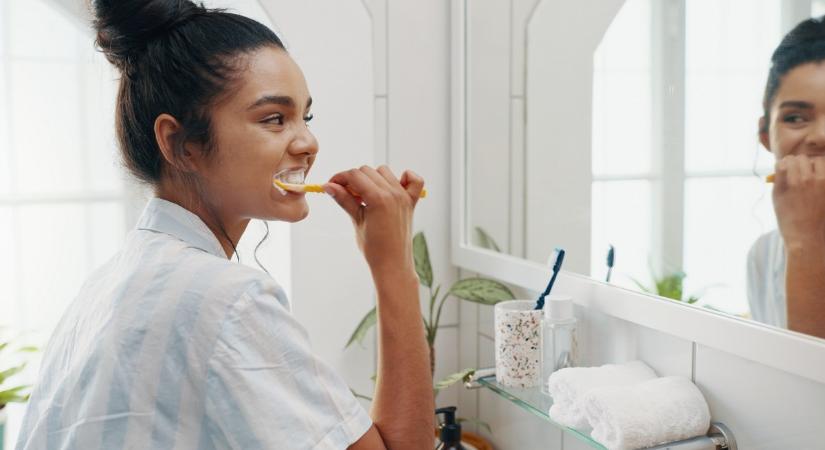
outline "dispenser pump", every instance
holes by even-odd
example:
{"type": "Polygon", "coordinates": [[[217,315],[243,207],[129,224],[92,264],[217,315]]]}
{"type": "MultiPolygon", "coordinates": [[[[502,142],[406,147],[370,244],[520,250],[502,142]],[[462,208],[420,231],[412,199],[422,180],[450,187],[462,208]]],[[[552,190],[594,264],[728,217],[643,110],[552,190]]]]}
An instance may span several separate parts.
{"type": "Polygon", "coordinates": [[[440,424],[440,443],[436,450],[464,450],[464,448],[461,444],[461,425],[456,422],[455,415],[456,407],[453,406],[436,409],[436,414],[443,414],[444,418],[444,422],[440,424]]]}

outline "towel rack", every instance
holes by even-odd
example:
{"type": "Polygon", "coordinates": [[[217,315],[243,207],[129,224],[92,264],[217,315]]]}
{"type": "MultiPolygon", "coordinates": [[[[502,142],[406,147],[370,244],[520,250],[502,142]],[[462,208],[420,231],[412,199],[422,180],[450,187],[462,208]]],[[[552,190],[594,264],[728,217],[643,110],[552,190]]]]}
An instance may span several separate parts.
{"type": "MultiPolygon", "coordinates": [[[[465,388],[470,389],[486,388],[522,407],[524,409],[558,426],[566,431],[574,434],[581,439],[589,443],[595,448],[605,448],[591,439],[589,435],[553,422],[548,415],[549,406],[552,402],[549,396],[541,393],[539,388],[528,388],[524,389],[503,387],[495,381],[495,368],[477,369],[465,382],[465,388]]],[[[723,423],[713,422],[707,435],[670,443],[650,448],[645,450],[737,450],[736,442],[732,432],[723,423]]]]}

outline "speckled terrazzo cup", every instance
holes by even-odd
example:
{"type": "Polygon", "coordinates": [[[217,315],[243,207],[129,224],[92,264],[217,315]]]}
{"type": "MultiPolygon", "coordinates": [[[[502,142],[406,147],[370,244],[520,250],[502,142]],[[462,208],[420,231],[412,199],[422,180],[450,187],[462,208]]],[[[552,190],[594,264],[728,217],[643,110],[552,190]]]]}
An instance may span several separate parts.
{"type": "Polygon", "coordinates": [[[535,305],[535,300],[513,300],[497,303],[494,310],[495,322],[495,344],[496,378],[499,383],[505,386],[526,388],[540,386],[540,327],[543,311],[533,309],[535,305]]]}

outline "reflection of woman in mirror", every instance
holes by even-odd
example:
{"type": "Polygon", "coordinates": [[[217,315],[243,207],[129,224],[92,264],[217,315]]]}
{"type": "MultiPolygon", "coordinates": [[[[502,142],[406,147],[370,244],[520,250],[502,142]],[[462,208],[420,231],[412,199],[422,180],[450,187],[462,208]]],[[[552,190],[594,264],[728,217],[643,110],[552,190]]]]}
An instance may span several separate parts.
{"type": "Polygon", "coordinates": [[[751,248],[748,258],[748,292],[751,311],[754,319],[811,335],[825,337],[825,24],[822,17],[803,21],[785,36],[773,55],[764,98],[764,115],[760,120],[759,136],[761,143],[776,157],[776,170],[773,192],[773,201],[779,229],[760,237],[751,248]]]}

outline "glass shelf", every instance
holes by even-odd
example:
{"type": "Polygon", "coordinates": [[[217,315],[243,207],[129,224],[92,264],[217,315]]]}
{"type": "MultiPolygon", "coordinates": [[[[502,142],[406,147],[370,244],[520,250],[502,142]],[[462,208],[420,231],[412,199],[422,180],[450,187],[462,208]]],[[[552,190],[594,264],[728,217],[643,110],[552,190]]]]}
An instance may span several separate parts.
{"type": "MultiPolygon", "coordinates": [[[[496,380],[494,375],[476,377],[472,382],[489,389],[504,398],[512,402],[521,408],[535,415],[572,435],[592,448],[603,450],[608,450],[603,445],[592,439],[590,435],[565,426],[551,419],[548,414],[553,402],[551,396],[541,393],[540,387],[530,388],[517,388],[502,386],[496,380]]],[[[723,423],[713,422],[707,436],[702,436],[652,447],[647,450],[657,450],[695,449],[718,448],[733,450],[737,449],[735,438],[729,429],[723,423]]]]}
{"type": "Polygon", "coordinates": [[[500,396],[512,402],[521,408],[551,423],[557,427],[570,434],[587,444],[591,447],[602,450],[606,450],[606,448],[586,434],[553,421],[548,414],[549,410],[553,403],[552,398],[548,395],[542,393],[539,387],[531,388],[522,388],[506,387],[501,385],[496,381],[495,376],[480,377],[474,381],[491,390],[500,396]]]}

